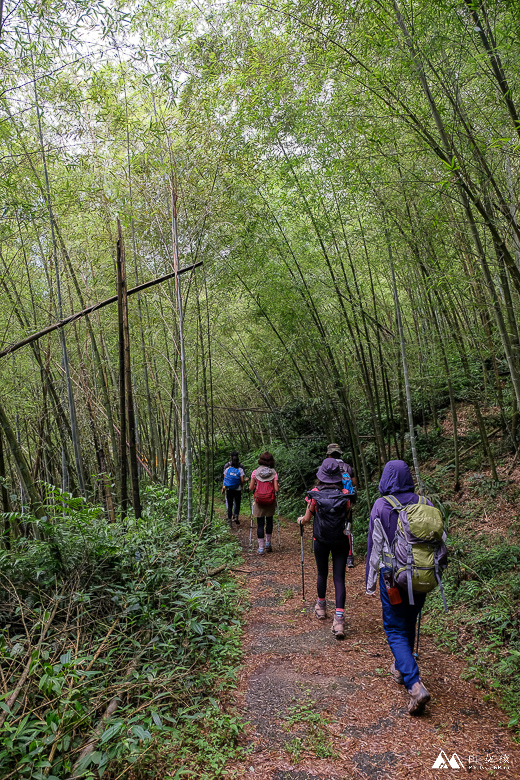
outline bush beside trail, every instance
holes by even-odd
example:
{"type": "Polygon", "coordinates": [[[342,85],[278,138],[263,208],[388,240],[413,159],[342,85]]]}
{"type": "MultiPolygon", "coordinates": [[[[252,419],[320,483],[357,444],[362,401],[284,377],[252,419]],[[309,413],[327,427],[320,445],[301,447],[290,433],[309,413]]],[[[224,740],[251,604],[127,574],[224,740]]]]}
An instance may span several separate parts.
{"type": "Polygon", "coordinates": [[[483,529],[484,502],[481,496],[478,507],[469,507],[453,502],[446,508],[450,515],[450,533],[449,540],[450,564],[444,576],[445,593],[450,609],[449,614],[444,614],[440,595],[436,592],[427,600],[424,630],[434,637],[437,644],[464,657],[468,666],[465,677],[487,692],[486,697],[496,700],[509,716],[508,725],[518,733],[520,721],[520,632],[519,628],[520,566],[520,536],[514,523],[504,532],[491,532],[483,529]]]}
{"type": "Polygon", "coordinates": [[[70,776],[115,778],[132,764],[130,778],[150,777],[147,768],[192,771],[200,778],[218,777],[228,757],[235,755],[240,723],[224,703],[227,690],[235,684],[235,671],[240,658],[240,595],[236,584],[226,571],[238,555],[236,541],[228,537],[218,516],[205,523],[198,517],[190,528],[184,520],[177,521],[177,498],[165,489],[155,487],[146,489],[144,516],[139,522],[130,516],[125,523],[107,524],[101,509],[49,487],[45,519],[22,518],[29,536],[12,540],[11,549],[0,552],[1,648],[2,692],[0,698],[0,776],[60,780],[70,776]]]}

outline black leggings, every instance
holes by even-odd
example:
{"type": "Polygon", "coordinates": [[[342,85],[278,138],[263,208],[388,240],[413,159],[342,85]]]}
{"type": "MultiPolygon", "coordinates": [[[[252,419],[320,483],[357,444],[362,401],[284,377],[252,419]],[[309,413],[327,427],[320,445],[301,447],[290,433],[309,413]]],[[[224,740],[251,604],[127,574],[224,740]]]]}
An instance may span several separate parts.
{"type": "Polygon", "coordinates": [[[235,489],[227,488],[226,490],[226,494],[227,514],[228,520],[231,520],[233,515],[238,516],[240,512],[241,498],[241,491],[235,489]],[[233,513],[233,503],[235,510],[233,513]]]}
{"type": "Polygon", "coordinates": [[[336,608],[344,609],[346,599],[345,576],[347,559],[350,549],[348,537],[345,536],[343,540],[337,542],[329,543],[324,542],[314,539],[314,552],[317,569],[317,588],[318,598],[325,599],[327,583],[329,554],[332,553],[333,569],[333,577],[335,592],[336,608]]]}
{"type": "Polygon", "coordinates": [[[264,539],[264,520],[265,522],[265,533],[272,534],[273,530],[273,517],[257,517],[257,539],[264,539]]]}

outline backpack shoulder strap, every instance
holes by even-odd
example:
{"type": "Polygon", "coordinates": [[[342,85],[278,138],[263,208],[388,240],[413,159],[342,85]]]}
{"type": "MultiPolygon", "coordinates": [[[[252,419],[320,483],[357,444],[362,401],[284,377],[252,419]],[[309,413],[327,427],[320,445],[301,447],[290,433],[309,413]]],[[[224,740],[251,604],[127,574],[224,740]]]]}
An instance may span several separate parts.
{"type": "Polygon", "coordinates": [[[395,509],[399,511],[403,509],[404,508],[402,504],[393,496],[389,495],[391,496],[384,496],[383,498],[395,509]]]}

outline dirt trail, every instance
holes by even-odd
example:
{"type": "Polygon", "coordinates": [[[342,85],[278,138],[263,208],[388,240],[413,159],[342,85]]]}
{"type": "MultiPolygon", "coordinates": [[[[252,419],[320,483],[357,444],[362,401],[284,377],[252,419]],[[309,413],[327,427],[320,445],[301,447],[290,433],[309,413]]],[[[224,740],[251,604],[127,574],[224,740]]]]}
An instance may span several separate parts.
{"type": "Polygon", "coordinates": [[[433,698],[424,716],[412,718],[407,714],[407,694],[387,673],[392,658],[382,630],[380,599],[364,596],[364,561],[358,554],[354,570],[347,570],[347,638],[339,643],[332,634],[333,582],[330,574],[327,594],[330,619],[319,621],[312,615],[315,598],[315,569],[307,527],[304,540],[306,603],[302,612],[301,572],[299,532],[295,524],[282,523],[280,552],[275,528],[273,553],[258,557],[255,535],[249,552],[249,518],[243,516],[238,534],[246,562],[244,579],[250,593],[250,607],[244,638],[245,659],[237,699],[239,710],[248,724],[245,741],[254,750],[245,762],[233,765],[239,776],[264,780],[324,780],[406,778],[417,780],[452,776],[454,768],[431,768],[443,749],[449,761],[455,753],[465,767],[458,774],[466,774],[469,757],[473,756],[472,778],[506,777],[520,779],[520,750],[501,723],[508,719],[499,709],[483,700],[483,694],[460,677],[465,668],[460,660],[437,649],[430,638],[422,635],[419,661],[422,677],[433,698]],[[329,722],[314,724],[318,712],[329,722]],[[302,715],[290,723],[297,707],[302,715]]]}

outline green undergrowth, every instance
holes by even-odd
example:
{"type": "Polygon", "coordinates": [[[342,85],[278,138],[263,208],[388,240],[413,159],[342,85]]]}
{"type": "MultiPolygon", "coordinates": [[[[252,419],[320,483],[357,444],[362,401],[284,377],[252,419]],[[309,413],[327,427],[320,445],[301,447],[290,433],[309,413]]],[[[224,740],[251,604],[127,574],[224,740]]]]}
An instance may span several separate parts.
{"type": "Polygon", "coordinates": [[[23,518],[27,535],[12,541],[10,550],[0,550],[0,660],[2,673],[0,701],[0,777],[58,780],[73,777],[114,779],[122,774],[134,780],[156,776],[219,778],[228,759],[239,756],[238,738],[242,727],[228,701],[241,657],[241,593],[227,569],[238,557],[238,546],[217,515],[209,522],[196,517],[190,527],[185,520],[178,521],[176,496],[161,488],[151,487],[145,492],[143,519],[108,524],[100,509],[49,487],[46,519],[23,518]],[[90,750],[78,761],[90,741],[90,750]]]}
{"type": "Polygon", "coordinates": [[[520,735],[520,541],[517,524],[512,516],[508,529],[503,535],[482,533],[484,509],[505,486],[496,483],[483,485],[482,480],[469,480],[471,494],[462,505],[440,504],[448,520],[449,534],[449,565],[443,581],[449,612],[445,615],[439,591],[435,591],[427,599],[425,612],[428,617],[424,625],[424,631],[433,637],[438,645],[465,659],[467,667],[464,677],[486,691],[485,698],[496,700],[508,715],[505,723],[514,731],[517,739],[520,735]]]}
{"type": "Polygon", "coordinates": [[[284,725],[285,730],[291,732],[296,725],[298,733],[284,746],[294,762],[298,763],[303,754],[310,753],[318,759],[331,758],[337,758],[328,728],[330,719],[315,709],[315,703],[311,700],[299,702],[296,706],[289,709],[284,725]]]}

